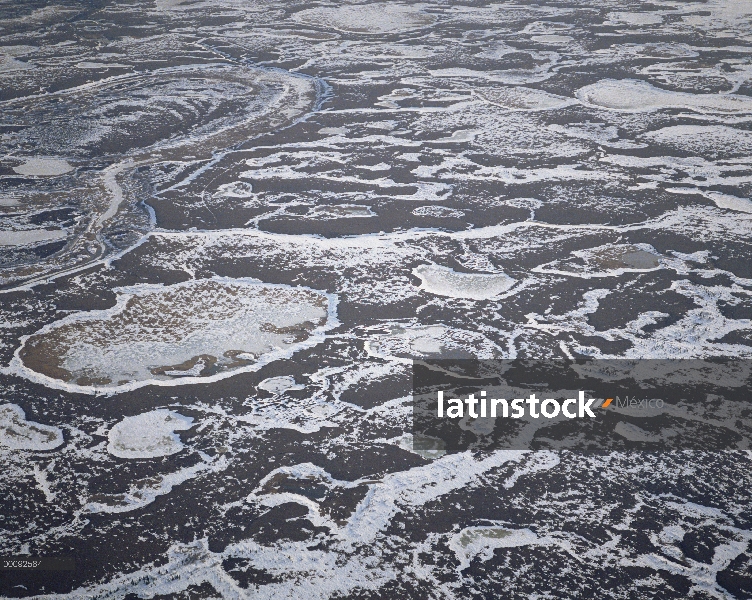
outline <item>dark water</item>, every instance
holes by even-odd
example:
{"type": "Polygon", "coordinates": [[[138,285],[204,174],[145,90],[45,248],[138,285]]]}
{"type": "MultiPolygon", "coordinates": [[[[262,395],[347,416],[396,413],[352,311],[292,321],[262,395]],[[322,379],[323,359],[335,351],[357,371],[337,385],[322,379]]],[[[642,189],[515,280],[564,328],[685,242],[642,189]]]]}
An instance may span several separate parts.
{"type": "Polygon", "coordinates": [[[410,439],[410,358],[747,358],[751,353],[752,111],[752,6],[748,1],[537,3],[321,3],[157,0],[153,2],[0,3],[0,350],[1,554],[76,557],[75,572],[0,572],[0,595],[11,598],[60,594],[72,598],[751,598],[750,451],[583,454],[571,452],[498,450],[442,454],[410,439]]]}

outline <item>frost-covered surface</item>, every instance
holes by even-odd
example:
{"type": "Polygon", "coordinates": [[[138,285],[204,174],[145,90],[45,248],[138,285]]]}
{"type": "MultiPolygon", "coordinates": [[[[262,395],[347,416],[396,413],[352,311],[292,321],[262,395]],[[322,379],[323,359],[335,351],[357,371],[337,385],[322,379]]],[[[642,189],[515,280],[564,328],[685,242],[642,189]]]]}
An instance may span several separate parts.
{"type": "Polygon", "coordinates": [[[77,390],[130,389],[149,383],[191,383],[202,377],[214,379],[240,369],[257,369],[267,361],[278,359],[319,340],[326,326],[333,326],[335,301],[322,293],[287,286],[263,284],[236,279],[193,280],[171,286],[136,286],[118,289],[118,303],[110,310],[77,313],[50,325],[26,339],[13,363],[20,374],[41,380],[49,386],[62,381],[64,388],[77,390]]]}
{"type": "Polygon", "coordinates": [[[510,530],[499,527],[489,526],[464,528],[451,538],[448,544],[460,561],[459,569],[463,570],[471,565],[472,560],[478,557],[482,560],[488,560],[493,558],[493,551],[498,548],[509,548],[544,543],[530,529],[510,530]]]}
{"type": "Polygon", "coordinates": [[[514,280],[504,274],[466,273],[459,273],[450,268],[433,265],[421,265],[412,272],[422,280],[421,288],[432,294],[456,298],[464,298],[476,300],[485,300],[490,299],[510,289],[514,284],[514,280]]]}
{"type": "MultiPolygon", "coordinates": [[[[752,357],[752,5],[748,0],[473,2],[313,2],[264,0],[157,0],[131,3],[0,0],[0,372],[1,554],[75,555],[75,574],[36,573],[0,578],[0,597],[118,598],[749,598],[752,594],[752,459],[749,452],[584,455],[510,451],[453,455],[436,439],[410,435],[410,358],[752,357]]],[[[624,439],[642,439],[650,433],[638,421],[617,431],[624,439]]]]}
{"type": "Polygon", "coordinates": [[[0,246],[17,246],[38,244],[39,242],[43,242],[61,239],[66,237],[66,232],[62,230],[32,229],[30,230],[0,231],[0,246]]]}
{"type": "Polygon", "coordinates": [[[422,9],[431,7],[425,4],[388,2],[384,3],[357,4],[351,6],[323,7],[303,10],[292,15],[295,20],[309,25],[318,26],[324,25],[346,32],[373,34],[379,34],[405,31],[430,24],[435,20],[430,13],[425,13],[422,9]]]}
{"type": "Polygon", "coordinates": [[[181,451],[184,447],[175,431],[189,429],[193,419],[163,409],[125,418],[111,429],[108,435],[109,440],[108,451],[114,456],[121,458],[152,458],[170,455],[181,451]]]}
{"type": "Polygon", "coordinates": [[[63,444],[63,433],[57,428],[26,420],[24,412],[19,406],[12,404],[2,404],[0,408],[0,445],[13,450],[51,450],[63,444]]]}
{"type": "Polygon", "coordinates": [[[22,175],[39,176],[53,176],[65,174],[73,170],[73,167],[65,160],[50,158],[30,158],[23,163],[13,168],[14,172],[22,175]]]}

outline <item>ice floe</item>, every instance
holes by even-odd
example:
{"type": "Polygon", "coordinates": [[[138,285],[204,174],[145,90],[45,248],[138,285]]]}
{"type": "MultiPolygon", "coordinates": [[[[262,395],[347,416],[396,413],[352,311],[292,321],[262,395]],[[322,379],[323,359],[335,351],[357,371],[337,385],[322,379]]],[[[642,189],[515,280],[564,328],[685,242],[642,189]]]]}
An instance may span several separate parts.
{"type": "Polygon", "coordinates": [[[581,88],[576,93],[576,97],[584,103],[608,109],[639,112],[673,108],[683,108],[699,112],[728,114],[752,112],[752,97],[732,94],[687,93],[660,89],[645,81],[630,79],[606,79],[581,88]]]}
{"type": "Polygon", "coordinates": [[[290,376],[279,376],[265,379],[258,384],[258,388],[273,394],[281,394],[289,390],[300,390],[305,389],[305,385],[297,384],[295,378],[290,376]]]}
{"type": "Polygon", "coordinates": [[[88,70],[102,69],[119,68],[130,68],[133,66],[131,65],[120,63],[105,63],[89,61],[83,61],[76,64],[76,68],[88,70]]]}
{"type": "Polygon", "coordinates": [[[16,246],[36,244],[42,242],[55,241],[66,237],[67,233],[62,230],[34,229],[30,230],[0,231],[0,246],[16,246]]]}
{"type": "Polygon", "coordinates": [[[531,40],[539,43],[556,45],[569,43],[574,40],[571,36],[555,34],[544,34],[538,35],[531,36],[531,40]]]}
{"type": "Polygon", "coordinates": [[[239,181],[221,185],[218,189],[216,193],[219,196],[231,198],[247,198],[253,196],[253,188],[251,184],[252,183],[239,181]]]}
{"type": "Polygon", "coordinates": [[[346,32],[370,34],[380,34],[406,31],[427,26],[435,22],[435,17],[422,11],[423,5],[418,4],[410,5],[395,3],[377,3],[351,6],[325,7],[319,7],[303,10],[292,15],[294,20],[316,26],[326,26],[346,32]]]}
{"type": "Polygon", "coordinates": [[[222,378],[240,369],[253,370],[271,360],[289,355],[299,348],[318,343],[324,330],[334,324],[335,299],[331,296],[305,288],[263,284],[255,280],[217,279],[195,280],[171,286],[141,285],[120,289],[116,306],[107,310],[78,313],[50,325],[28,338],[13,360],[19,372],[53,386],[90,391],[112,389],[132,389],[148,383],[175,384],[222,378]]]}
{"type": "Polygon", "coordinates": [[[703,194],[710,199],[720,208],[743,212],[752,214],[752,200],[718,192],[710,191],[704,191],[703,194]]]}
{"type": "Polygon", "coordinates": [[[26,420],[24,411],[18,406],[14,404],[0,405],[0,446],[4,446],[14,450],[33,450],[42,451],[55,449],[64,442],[62,431],[58,428],[26,420]]]}
{"type": "Polygon", "coordinates": [[[460,218],[466,215],[464,211],[437,205],[430,205],[416,208],[411,213],[417,216],[425,216],[439,218],[460,218]]]}
{"type": "Polygon", "coordinates": [[[396,440],[397,444],[402,448],[408,451],[413,452],[427,460],[433,460],[446,455],[445,442],[441,439],[419,434],[413,434],[407,433],[396,440]]]}
{"type": "Polygon", "coordinates": [[[478,527],[470,527],[463,529],[452,537],[449,542],[449,546],[454,552],[460,562],[459,571],[467,568],[475,557],[484,561],[489,559],[493,556],[494,550],[501,548],[509,548],[542,543],[538,536],[529,529],[509,529],[497,526],[480,526],[478,527]]]}
{"type": "Polygon", "coordinates": [[[608,14],[608,22],[615,23],[621,23],[629,25],[650,25],[661,24],[663,21],[663,15],[659,12],[613,12],[608,14]]]}
{"type": "Polygon", "coordinates": [[[366,218],[376,216],[372,209],[368,206],[364,205],[348,204],[341,204],[337,205],[319,205],[313,208],[311,212],[311,217],[317,220],[329,220],[347,218],[366,218]]]}
{"type": "Polygon", "coordinates": [[[503,273],[492,274],[466,273],[457,272],[450,268],[437,265],[420,265],[413,270],[413,274],[422,280],[420,288],[430,293],[448,297],[478,300],[485,300],[493,298],[507,291],[514,286],[515,280],[503,273]]]}
{"type": "Polygon", "coordinates": [[[109,453],[119,458],[134,459],[153,458],[171,455],[181,451],[184,447],[175,431],[189,430],[192,426],[193,419],[165,409],[160,409],[138,415],[127,417],[112,427],[108,435],[109,442],[107,448],[109,453]]]}
{"type": "Polygon", "coordinates": [[[698,153],[703,156],[711,156],[738,157],[752,154],[752,132],[722,125],[680,125],[667,127],[654,131],[648,132],[645,137],[655,142],[690,152],[698,153]]]}
{"type": "Polygon", "coordinates": [[[532,271],[542,273],[554,273],[585,278],[618,276],[630,272],[648,271],[660,268],[662,263],[668,261],[655,252],[651,246],[645,245],[611,244],[588,249],[573,251],[569,257],[536,267],[532,271]]]}
{"type": "Polygon", "coordinates": [[[537,89],[519,86],[513,87],[480,88],[474,92],[490,104],[502,107],[508,110],[535,111],[558,109],[577,103],[575,99],[553,94],[537,89]]]}
{"type": "Polygon", "coordinates": [[[662,437],[650,433],[632,423],[624,422],[618,422],[614,428],[614,433],[615,433],[630,441],[641,442],[658,442],[662,441],[662,437]]]}
{"type": "Polygon", "coordinates": [[[366,348],[371,356],[396,360],[422,357],[435,358],[471,358],[488,359],[503,356],[506,351],[479,332],[448,327],[442,324],[421,326],[406,324],[394,324],[388,333],[375,334],[367,343],[366,348]]]}

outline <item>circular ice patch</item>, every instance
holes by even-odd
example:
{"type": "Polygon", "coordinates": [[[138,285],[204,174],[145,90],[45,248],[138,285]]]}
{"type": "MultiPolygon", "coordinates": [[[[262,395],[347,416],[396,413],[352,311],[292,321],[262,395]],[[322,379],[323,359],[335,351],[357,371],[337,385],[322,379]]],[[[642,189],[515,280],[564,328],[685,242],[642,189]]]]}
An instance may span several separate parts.
{"type": "Polygon", "coordinates": [[[127,417],[113,427],[108,434],[109,441],[108,452],[113,455],[120,458],[152,458],[170,455],[181,451],[184,447],[175,431],[189,429],[192,425],[193,419],[165,409],[161,409],[134,416],[127,417]]]}
{"type": "Polygon", "coordinates": [[[75,169],[66,160],[51,158],[31,158],[22,164],[13,168],[14,172],[21,175],[30,176],[57,176],[71,172],[75,169]]]}

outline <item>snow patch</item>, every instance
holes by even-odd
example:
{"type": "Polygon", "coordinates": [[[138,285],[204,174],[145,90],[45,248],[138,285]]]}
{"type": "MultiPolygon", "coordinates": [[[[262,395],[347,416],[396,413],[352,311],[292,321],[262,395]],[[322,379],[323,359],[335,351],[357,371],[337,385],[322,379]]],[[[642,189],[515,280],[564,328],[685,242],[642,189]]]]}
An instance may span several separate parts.
{"type": "Polygon", "coordinates": [[[674,108],[682,108],[705,113],[744,113],[752,111],[752,97],[732,94],[694,94],[660,89],[644,81],[629,79],[618,80],[606,79],[579,89],[575,96],[584,103],[608,109],[638,112],[674,108]]]}
{"type": "Polygon", "coordinates": [[[0,246],[18,246],[36,244],[42,242],[52,241],[65,238],[68,234],[62,230],[32,229],[34,230],[0,231],[0,246]]]}
{"type": "Polygon", "coordinates": [[[65,174],[74,170],[74,167],[69,164],[66,160],[51,158],[32,158],[27,160],[22,164],[13,168],[14,172],[21,175],[30,176],[56,176],[65,174]]]}
{"type": "Polygon", "coordinates": [[[58,428],[26,420],[24,411],[18,406],[14,404],[0,405],[0,444],[13,450],[33,450],[40,451],[51,450],[60,446],[63,442],[63,432],[58,428]]]}
{"type": "Polygon", "coordinates": [[[305,389],[305,386],[301,384],[297,384],[293,376],[280,376],[276,377],[268,378],[260,382],[257,387],[262,390],[264,390],[276,395],[281,394],[289,390],[301,390],[305,389]]]}
{"type": "Polygon", "coordinates": [[[450,268],[436,265],[421,265],[413,270],[413,274],[422,280],[420,288],[430,293],[447,297],[477,300],[484,300],[493,298],[513,287],[515,280],[503,273],[495,274],[459,273],[450,268]]]}
{"type": "Polygon", "coordinates": [[[294,20],[312,25],[327,26],[341,31],[368,34],[383,34],[401,32],[424,27],[435,23],[435,17],[421,11],[422,5],[405,5],[393,3],[379,3],[375,4],[362,4],[354,6],[320,7],[303,10],[293,15],[294,20]]]}
{"type": "Polygon", "coordinates": [[[160,409],[150,412],[125,418],[111,429],[108,435],[108,452],[116,457],[129,459],[152,458],[171,455],[181,451],[184,447],[175,431],[191,429],[193,419],[165,409],[160,409]]]}

